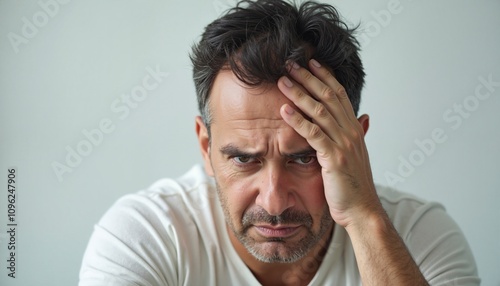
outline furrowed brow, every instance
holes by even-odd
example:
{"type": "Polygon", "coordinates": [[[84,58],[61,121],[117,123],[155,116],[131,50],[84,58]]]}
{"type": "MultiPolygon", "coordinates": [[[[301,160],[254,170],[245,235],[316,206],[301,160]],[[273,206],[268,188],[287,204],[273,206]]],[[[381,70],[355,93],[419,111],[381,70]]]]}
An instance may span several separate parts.
{"type": "Polygon", "coordinates": [[[308,147],[304,149],[297,152],[291,153],[284,153],[283,156],[291,158],[298,158],[310,156],[316,155],[316,150],[311,147],[308,147]]]}
{"type": "Polygon", "coordinates": [[[263,156],[264,154],[263,152],[251,153],[240,149],[236,146],[230,143],[231,144],[228,144],[223,146],[219,149],[221,153],[230,157],[234,157],[238,156],[243,157],[258,158],[263,156]]]}

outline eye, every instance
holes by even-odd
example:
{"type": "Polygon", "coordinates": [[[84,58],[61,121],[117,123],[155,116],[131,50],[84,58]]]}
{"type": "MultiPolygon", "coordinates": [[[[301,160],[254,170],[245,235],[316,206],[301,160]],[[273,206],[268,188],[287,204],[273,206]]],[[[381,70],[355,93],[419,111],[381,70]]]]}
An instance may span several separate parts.
{"type": "Polygon", "coordinates": [[[295,159],[294,158],[294,162],[295,162],[301,165],[308,165],[316,162],[316,157],[314,156],[302,156],[295,159]]]}
{"type": "Polygon", "coordinates": [[[233,157],[233,159],[236,163],[241,164],[246,164],[254,162],[255,159],[248,156],[235,156],[237,157],[233,157]]]}

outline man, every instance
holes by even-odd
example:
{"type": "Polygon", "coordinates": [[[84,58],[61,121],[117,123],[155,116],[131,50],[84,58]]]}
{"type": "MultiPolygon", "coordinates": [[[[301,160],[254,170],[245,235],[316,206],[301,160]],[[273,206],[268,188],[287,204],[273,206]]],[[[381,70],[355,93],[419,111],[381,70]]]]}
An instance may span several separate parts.
{"type": "Polygon", "coordinates": [[[264,0],[243,3],[206,27],[202,39],[193,49],[194,78],[201,116],[196,118],[196,131],[204,162],[204,171],[199,165],[177,180],[163,179],[144,191],[122,198],[111,208],[96,226],[85,255],[80,275],[80,285],[408,285],[479,285],[474,259],[463,235],[441,206],[396,191],[374,185],[364,139],[369,126],[369,116],[357,117],[364,74],[353,32],[340,19],[335,9],[328,5],[307,2],[297,7],[278,0],[264,0]]]}

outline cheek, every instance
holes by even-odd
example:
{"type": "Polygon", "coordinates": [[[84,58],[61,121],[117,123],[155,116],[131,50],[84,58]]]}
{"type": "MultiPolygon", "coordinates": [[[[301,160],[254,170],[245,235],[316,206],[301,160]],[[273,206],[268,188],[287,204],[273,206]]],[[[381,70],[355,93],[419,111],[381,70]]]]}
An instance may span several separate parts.
{"type": "Polygon", "coordinates": [[[324,192],[323,180],[320,173],[312,176],[305,180],[300,180],[299,187],[297,193],[301,202],[304,206],[313,216],[322,214],[324,208],[327,203],[324,192]]]}
{"type": "Polygon", "coordinates": [[[223,164],[218,167],[214,166],[214,169],[217,170],[215,174],[215,178],[217,182],[226,208],[229,212],[233,220],[237,220],[236,224],[238,224],[246,210],[254,204],[255,198],[255,192],[252,191],[252,180],[248,178],[244,178],[240,176],[236,176],[234,172],[229,168],[225,167],[223,164]]]}

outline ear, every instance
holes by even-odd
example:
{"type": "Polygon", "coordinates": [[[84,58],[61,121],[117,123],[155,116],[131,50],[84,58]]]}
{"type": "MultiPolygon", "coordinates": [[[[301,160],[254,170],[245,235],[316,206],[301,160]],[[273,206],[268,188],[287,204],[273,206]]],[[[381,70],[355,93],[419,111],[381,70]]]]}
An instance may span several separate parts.
{"type": "Polygon", "coordinates": [[[210,145],[208,133],[207,129],[201,117],[197,116],[195,120],[196,124],[196,132],[200,148],[204,162],[204,165],[206,173],[210,176],[214,176],[211,162],[210,153],[210,145]]]}
{"type": "Polygon", "coordinates": [[[367,133],[369,128],[369,116],[366,114],[362,114],[358,119],[358,121],[361,125],[363,129],[364,133],[365,137],[367,133]]]}

